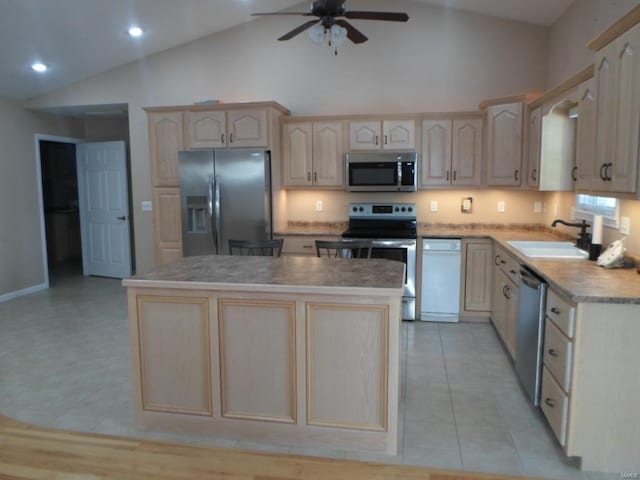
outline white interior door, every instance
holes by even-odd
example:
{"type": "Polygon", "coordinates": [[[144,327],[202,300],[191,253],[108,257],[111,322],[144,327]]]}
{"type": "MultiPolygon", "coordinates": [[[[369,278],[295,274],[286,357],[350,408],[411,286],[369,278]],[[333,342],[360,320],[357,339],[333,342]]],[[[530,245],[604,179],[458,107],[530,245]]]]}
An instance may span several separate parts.
{"type": "Polygon", "coordinates": [[[120,278],[128,277],[132,274],[131,261],[130,222],[126,153],[125,143],[121,141],[113,142],[85,143],[77,145],[77,171],[82,243],[83,271],[84,275],[93,275],[120,278]]]}

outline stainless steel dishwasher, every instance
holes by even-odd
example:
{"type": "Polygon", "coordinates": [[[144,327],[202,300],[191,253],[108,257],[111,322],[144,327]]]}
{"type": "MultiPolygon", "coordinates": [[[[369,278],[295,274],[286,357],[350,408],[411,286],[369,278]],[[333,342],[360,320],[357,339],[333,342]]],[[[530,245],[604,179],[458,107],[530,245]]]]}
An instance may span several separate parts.
{"type": "Polygon", "coordinates": [[[534,406],[538,406],[540,402],[544,336],[544,323],[547,288],[546,282],[540,277],[523,265],[520,270],[519,299],[517,325],[517,341],[515,365],[516,373],[524,389],[534,406]]]}

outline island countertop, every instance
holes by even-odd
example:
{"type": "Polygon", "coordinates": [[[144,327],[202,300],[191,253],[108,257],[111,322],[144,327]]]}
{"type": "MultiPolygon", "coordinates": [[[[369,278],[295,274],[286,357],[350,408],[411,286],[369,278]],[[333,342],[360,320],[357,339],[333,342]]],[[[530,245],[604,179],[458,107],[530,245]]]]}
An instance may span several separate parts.
{"type": "Polygon", "coordinates": [[[240,285],[253,287],[257,290],[274,292],[281,291],[300,293],[328,293],[347,290],[353,293],[376,295],[402,295],[405,265],[401,262],[383,259],[337,259],[310,257],[279,257],[206,255],[186,258],[178,262],[163,266],[149,273],[140,274],[122,281],[125,287],[156,287],[186,289],[208,289],[229,290],[236,289],[240,285]]]}

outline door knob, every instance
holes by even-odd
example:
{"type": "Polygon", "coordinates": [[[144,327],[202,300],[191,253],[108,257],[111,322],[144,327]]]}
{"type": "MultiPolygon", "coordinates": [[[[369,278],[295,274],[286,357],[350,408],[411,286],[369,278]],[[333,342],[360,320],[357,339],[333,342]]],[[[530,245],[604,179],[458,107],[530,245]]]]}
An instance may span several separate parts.
{"type": "Polygon", "coordinates": [[[125,221],[127,220],[127,216],[121,216],[117,217],[118,220],[125,221]]]}

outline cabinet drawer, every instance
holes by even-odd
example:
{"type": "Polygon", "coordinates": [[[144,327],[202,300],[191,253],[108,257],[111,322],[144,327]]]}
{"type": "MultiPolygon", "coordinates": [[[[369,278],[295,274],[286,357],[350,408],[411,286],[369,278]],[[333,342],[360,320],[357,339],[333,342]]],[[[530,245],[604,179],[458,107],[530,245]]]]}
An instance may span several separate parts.
{"type": "Polygon", "coordinates": [[[568,413],[568,397],[562,390],[546,367],[543,367],[542,381],[541,408],[550,425],[560,444],[564,446],[566,442],[566,436],[568,413]]]}
{"type": "Polygon", "coordinates": [[[494,264],[499,267],[510,280],[517,286],[519,285],[519,274],[520,264],[509,255],[506,251],[501,248],[496,246],[495,250],[494,259],[494,264]]]}
{"type": "Polygon", "coordinates": [[[572,338],[574,337],[575,324],[575,307],[561,297],[554,291],[550,289],[548,292],[546,310],[547,317],[553,321],[567,337],[572,338]]]}
{"type": "Polygon", "coordinates": [[[560,330],[553,322],[547,319],[545,323],[544,359],[544,363],[548,369],[553,375],[565,392],[570,392],[571,367],[572,361],[572,342],[565,337],[560,330]]]}

